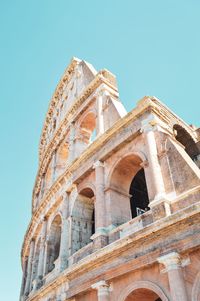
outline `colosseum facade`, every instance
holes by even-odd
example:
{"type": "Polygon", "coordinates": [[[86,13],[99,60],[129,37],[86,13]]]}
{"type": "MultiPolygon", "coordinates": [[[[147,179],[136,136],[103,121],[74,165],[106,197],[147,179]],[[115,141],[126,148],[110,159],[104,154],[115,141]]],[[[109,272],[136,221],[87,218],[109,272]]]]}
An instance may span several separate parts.
{"type": "Polygon", "coordinates": [[[200,301],[200,138],[200,129],[186,123],[155,97],[144,96],[128,114],[119,98],[116,77],[106,69],[97,72],[92,65],[79,59],[73,58],[60,81],[51,100],[46,116],[39,145],[39,166],[33,191],[32,206],[32,217],[24,238],[21,256],[23,275],[20,297],[21,301],[144,301],[200,301]]]}

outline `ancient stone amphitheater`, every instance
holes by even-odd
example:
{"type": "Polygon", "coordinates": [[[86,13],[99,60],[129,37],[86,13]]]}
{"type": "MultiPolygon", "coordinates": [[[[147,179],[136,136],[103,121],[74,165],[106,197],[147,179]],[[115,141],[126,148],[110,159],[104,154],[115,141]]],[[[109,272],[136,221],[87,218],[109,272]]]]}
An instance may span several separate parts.
{"type": "Polygon", "coordinates": [[[87,62],[73,58],[60,81],[50,102],[43,128],[39,148],[39,167],[33,191],[32,208],[32,217],[24,239],[21,256],[23,275],[20,300],[35,301],[73,301],[140,301],[200,301],[200,169],[200,129],[187,124],[156,98],[145,96],[131,112],[127,113],[120,100],[115,76],[105,69],[98,72],[87,62]]]}

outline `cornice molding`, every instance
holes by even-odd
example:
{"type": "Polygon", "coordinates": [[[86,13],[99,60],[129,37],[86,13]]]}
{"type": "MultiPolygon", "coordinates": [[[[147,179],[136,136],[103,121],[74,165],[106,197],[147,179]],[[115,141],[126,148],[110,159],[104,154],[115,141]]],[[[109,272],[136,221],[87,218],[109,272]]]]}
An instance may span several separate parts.
{"type": "Polygon", "coordinates": [[[69,65],[64,72],[64,73],[59,82],[51,99],[49,105],[46,115],[44,124],[42,130],[39,146],[39,159],[41,159],[43,151],[43,142],[46,138],[46,132],[54,109],[59,101],[60,91],[63,87],[69,80],[73,71],[80,61],[78,58],[73,57],[69,65]]]}

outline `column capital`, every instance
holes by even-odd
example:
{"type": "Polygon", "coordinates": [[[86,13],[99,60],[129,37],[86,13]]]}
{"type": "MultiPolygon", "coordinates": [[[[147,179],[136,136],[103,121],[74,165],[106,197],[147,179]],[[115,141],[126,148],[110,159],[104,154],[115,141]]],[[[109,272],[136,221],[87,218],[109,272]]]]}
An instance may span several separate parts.
{"type": "Polygon", "coordinates": [[[110,96],[110,94],[108,90],[107,91],[107,86],[105,85],[101,85],[99,89],[97,89],[94,96],[97,97],[110,96]]]}
{"type": "Polygon", "coordinates": [[[157,118],[153,115],[149,115],[147,118],[141,121],[141,130],[139,131],[144,132],[154,131],[155,130],[155,126],[158,125],[158,120],[155,119],[157,118]]]}
{"type": "Polygon", "coordinates": [[[105,167],[105,163],[98,160],[99,161],[96,161],[93,165],[93,169],[96,169],[98,167],[105,167]]]}
{"type": "Polygon", "coordinates": [[[108,296],[110,292],[110,287],[108,283],[106,281],[102,280],[96,283],[91,286],[92,289],[96,289],[98,292],[98,296],[104,296],[102,295],[106,296],[104,295],[108,296]]]}
{"type": "Polygon", "coordinates": [[[147,168],[149,166],[149,162],[146,160],[144,160],[141,164],[140,162],[140,166],[143,168],[147,168]]]}
{"type": "Polygon", "coordinates": [[[174,251],[162,256],[158,257],[157,261],[165,266],[165,268],[162,272],[164,273],[172,270],[176,270],[189,264],[190,262],[189,258],[187,258],[184,260],[183,261],[179,253],[174,251]]]}

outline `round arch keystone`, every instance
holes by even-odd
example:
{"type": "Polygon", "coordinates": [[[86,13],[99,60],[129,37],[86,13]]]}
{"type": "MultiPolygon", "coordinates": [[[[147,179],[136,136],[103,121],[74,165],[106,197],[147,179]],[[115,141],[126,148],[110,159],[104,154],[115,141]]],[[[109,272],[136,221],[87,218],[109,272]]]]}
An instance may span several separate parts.
{"type": "Polygon", "coordinates": [[[118,301],[125,301],[125,300],[129,295],[129,294],[138,289],[148,289],[156,293],[162,300],[163,301],[170,301],[170,300],[161,288],[156,284],[150,281],[135,281],[129,285],[123,290],[122,291],[117,300],[118,301]]]}

